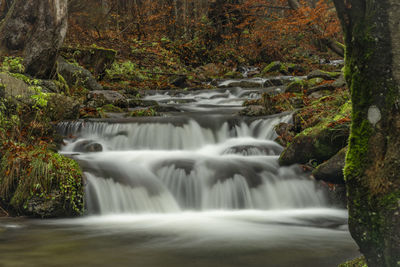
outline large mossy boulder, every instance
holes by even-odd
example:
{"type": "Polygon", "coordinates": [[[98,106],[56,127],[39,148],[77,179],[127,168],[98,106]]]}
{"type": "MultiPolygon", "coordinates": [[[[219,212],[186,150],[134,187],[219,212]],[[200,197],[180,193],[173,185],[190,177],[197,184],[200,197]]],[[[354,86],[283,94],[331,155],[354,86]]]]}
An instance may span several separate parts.
{"type": "Polygon", "coordinates": [[[284,166],[295,164],[305,164],[311,161],[315,161],[319,164],[329,159],[337,153],[344,147],[346,146],[349,135],[349,124],[342,124],[331,127],[316,126],[304,131],[296,136],[293,141],[284,151],[280,156],[279,163],[284,166]]]}
{"type": "Polygon", "coordinates": [[[317,167],[313,172],[313,176],[318,180],[323,180],[323,181],[335,184],[345,184],[343,171],[345,164],[345,160],[347,151],[347,147],[342,149],[337,153],[337,154],[328,160],[317,167]]]}
{"type": "Polygon", "coordinates": [[[88,70],[83,68],[78,65],[72,64],[63,59],[64,58],[59,57],[57,64],[57,70],[60,75],[64,78],[69,87],[83,87],[91,91],[98,90],[103,90],[103,87],[99,84],[95,78],[88,70]]]}
{"type": "Polygon", "coordinates": [[[72,47],[64,47],[60,49],[60,54],[63,58],[77,62],[86,69],[88,70],[101,80],[106,74],[106,69],[110,68],[114,62],[117,53],[115,50],[103,48],[94,45],[89,47],[76,48],[72,47]]]}
{"type": "Polygon", "coordinates": [[[73,160],[60,155],[54,152],[49,151],[44,147],[38,147],[32,148],[24,146],[11,148],[0,161],[0,202],[5,203],[11,214],[16,215],[45,218],[66,217],[82,215],[84,207],[83,194],[83,175],[78,164],[73,160]],[[19,152],[19,157],[13,160],[13,154],[16,148],[19,152]]]}

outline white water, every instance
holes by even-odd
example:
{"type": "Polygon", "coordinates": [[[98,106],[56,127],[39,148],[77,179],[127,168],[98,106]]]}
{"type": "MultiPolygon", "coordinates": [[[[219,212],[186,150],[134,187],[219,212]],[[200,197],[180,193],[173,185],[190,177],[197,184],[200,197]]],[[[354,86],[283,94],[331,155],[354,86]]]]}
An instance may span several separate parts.
{"type": "Polygon", "coordinates": [[[258,120],[248,124],[241,122],[231,126],[226,122],[210,128],[203,127],[196,120],[192,119],[178,125],[171,123],[141,123],[113,124],[98,122],[63,124],[64,131],[79,137],[72,140],[64,147],[63,152],[73,153],[77,144],[84,140],[90,140],[104,146],[104,151],[100,153],[84,153],[76,156],[84,167],[88,183],[86,187],[87,205],[90,213],[108,214],[129,213],[173,213],[191,210],[203,211],[216,210],[268,210],[325,207],[327,203],[324,193],[314,182],[301,174],[296,167],[284,168],[278,166],[278,155],[282,152],[282,148],[272,140],[276,137],[273,127],[280,122],[288,122],[290,116],[258,120]]]}

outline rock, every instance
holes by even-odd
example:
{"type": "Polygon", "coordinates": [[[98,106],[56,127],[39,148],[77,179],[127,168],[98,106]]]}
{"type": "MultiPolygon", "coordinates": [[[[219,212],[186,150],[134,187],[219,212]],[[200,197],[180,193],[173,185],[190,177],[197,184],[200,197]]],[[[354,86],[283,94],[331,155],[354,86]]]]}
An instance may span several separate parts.
{"type": "Polygon", "coordinates": [[[0,92],[3,96],[4,97],[19,101],[24,103],[28,105],[33,105],[33,100],[30,96],[34,95],[34,91],[30,89],[28,84],[27,84],[23,81],[12,76],[6,73],[0,73],[0,81],[1,87],[0,92]]]}
{"type": "Polygon", "coordinates": [[[308,87],[313,87],[318,85],[322,83],[323,81],[324,83],[324,79],[320,78],[314,78],[307,80],[308,87]]]}
{"type": "Polygon", "coordinates": [[[275,61],[273,62],[272,62],[263,69],[261,73],[264,74],[275,72],[279,72],[282,68],[283,70],[283,64],[279,61],[275,61]]]}
{"type": "Polygon", "coordinates": [[[157,101],[152,100],[134,99],[130,99],[128,100],[129,108],[143,107],[147,107],[158,106],[158,105],[157,101]]]}
{"type": "Polygon", "coordinates": [[[106,90],[97,90],[90,92],[88,95],[88,106],[90,107],[97,108],[109,104],[122,108],[127,108],[128,106],[128,102],[126,98],[118,92],[106,90]]]}
{"type": "Polygon", "coordinates": [[[250,105],[252,106],[248,106],[244,109],[239,112],[240,115],[247,116],[261,116],[268,115],[266,110],[263,106],[259,105],[250,105]]]}
{"type": "Polygon", "coordinates": [[[104,111],[102,112],[111,113],[122,113],[125,111],[119,107],[117,107],[111,104],[108,104],[106,105],[101,108],[104,111]]]}
{"type": "Polygon", "coordinates": [[[172,106],[153,106],[153,109],[157,112],[180,112],[182,111],[177,108],[172,106]]]}
{"type": "Polygon", "coordinates": [[[343,74],[341,74],[332,84],[333,87],[337,88],[346,87],[347,85],[345,78],[343,74]]]}
{"type": "Polygon", "coordinates": [[[276,132],[278,136],[276,140],[278,143],[284,147],[286,147],[288,143],[292,142],[295,136],[294,127],[294,125],[293,124],[285,123],[280,123],[276,126],[275,127],[275,132],[276,132]]]}
{"type": "Polygon", "coordinates": [[[280,86],[284,85],[284,83],[282,79],[273,78],[269,78],[271,79],[266,80],[263,86],[264,87],[280,86]]]}
{"type": "Polygon", "coordinates": [[[315,70],[313,71],[307,75],[307,79],[310,79],[308,80],[315,78],[321,78],[325,80],[334,80],[338,78],[341,74],[340,72],[330,72],[319,70],[315,70]]]}
{"type": "Polygon", "coordinates": [[[82,66],[89,70],[97,77],[101,79],[106,75],[106,69],[110,68],[114,62],[117,53],[115,50],[94,46],[77,48],[71,47],[65,47],[61,48],[60,52],[61,56],[67,59],[72,59],[77,62],[82,66]]]}
{"type": "Polygon", "coordinates": [[[344,184],[345,182],[344,180],[343,169],[345,165],[345,160],[347,151],[347,147],[341,149],[338,153],[328,160],[317,167],[313,172],[315,179],[335,184],[344,184]]]}
{"type": "Polygon", "coordinates": [[[66,96],[61,94],[49,94],[49,98],[46,107],[44,108],[45,112],[45,115],[53,121],[74,120],[79,118],[79,113],[80,105],[79,101],[71,97],[66,96]]]}
{"type": "Polygon", "coordinates": [[[58,87],[54,81],[50,80],[40,80],[39,83],[40,86],[42,87],[43,91],[48,92],[56,93],[60,93],[59,87],[58,87]]]}
{"type": "Polygon", "coordinates": [[[309,95],[316,92],[321,91],[327,90],[329,91],[333,91],[335,88],[332,84],[328,83],[324,84],[322,84],[311,88],[307,90],[306,94],[309,95]]]}
{"type": "Polygon", "coordinates": [[[310,99],[318,99],[327,95],[331,93],[330,92],[324,91],[319,91],[311,93],[308,97],[310,99]]]}
{"type": "Polygon", "coordinates": [[[308,88],[308,85],[306,81],[302,80],[295,80],[287,85],[285,92],[296,93],[300,93],[304,90],[308,88]]]}
{"type": "Polygon", "coordinates": [[[57,67],[58,72],[65,80],[70,87],[81,86],[91,91],[99,90],[103,90],[103,87],[100,85],[89,71],[81,67],[67,62],[63,58],[59,57],[57,67]]]}
{"type": "Polygon", "coordinates": [[[293,74],[293,73],[297,75],[302,74],[306,71],[305,70],[301,65],[299,65],[291,63],[287,63],[289,64],[286,64],[287,71],[292,74],[293,74]]]}
{"type": "Polygon", "coordinates": [[[102,152],[103,150],[103,149],[102,145],[94,141],[90,140],[83,140],[76,143],[74,148],[73,151],[76,152],[88,153],[89,152],[102,152]]]}
{"type": "Polygon", "coordinates": [[[186,85],[187,77],[185,76],[173,76],[172,78],[171,76],[170,83],[176,87],[183,88],[185,88],[187,84],[186,85]]]}
{"type": "Polygon", "coordinates": [[[27,205],[27,211],[26,209],[27,214],[33,217],[44,218],[53,218],[64,217],[66,216],[65,212],[64,201],[61,196],[60,191],[54,190],[51,194],[53,197],[49,199],[44,199],[40,197],[34,195],[33,197],[28,200],[27,205]]]}
{"type": "Polygon", "coordinates": [[[299,164],[305,164],[312,160],[317,162],[319,164],[329,159],[341,150],[342,148],[346,146],[350,130],[349,125],[339,125],[332,128],[316,126],[301,133],[295,137],[293,141],[284,151],[281,155],[279,161],[281,165],[286,166],[298,163],[299,164]]]}

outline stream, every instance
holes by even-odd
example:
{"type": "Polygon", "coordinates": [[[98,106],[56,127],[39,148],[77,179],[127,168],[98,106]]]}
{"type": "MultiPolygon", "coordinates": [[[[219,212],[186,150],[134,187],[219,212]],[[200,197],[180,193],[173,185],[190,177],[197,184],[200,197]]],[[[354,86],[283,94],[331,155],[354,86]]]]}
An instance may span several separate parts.
{"type": "Polygon", "coordinates": [[[119,118],[61,123],[58,130],[67,138],[61,153],[74,157],[84,170],[87,179],[86,192],[87,215],[81,218],[52,220],[0,219],[0,266],[170,266],[222,267],[227,266],[305,266],[334,266],[360,254],[347,229],[347,211],[333,206],[323,188],[301,172],[299,166],[279,167],[278,158],[283,148],[273,141],[276,137],[274,126],[281,122],[291,122],[291,113],[265,117],[249,118],[236,115],[245,99],[256,99],[262,92],[283,90],[278,86],[263,88],[266,80],[249,79],[246,81],[260,84],[259,88],[245,88],[229,86],[239,81],[224,81],[220,83],[221,89],[178,92],[149,92],[144,100],[153,100],[174,111],[164,116],[140,118],[119,118]],[[89,144],[101,148],[102,152],[90,153],[81,149],[89,144]]]}

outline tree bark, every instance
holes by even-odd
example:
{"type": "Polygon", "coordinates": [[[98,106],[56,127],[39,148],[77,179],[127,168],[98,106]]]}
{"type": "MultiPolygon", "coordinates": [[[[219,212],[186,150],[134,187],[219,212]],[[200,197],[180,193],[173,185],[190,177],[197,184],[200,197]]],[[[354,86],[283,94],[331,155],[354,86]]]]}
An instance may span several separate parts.
{"type": "Polygon", "coordinates": [[[349,228],[351,233],[367,260],[368,266],[385,267],[400,266],[400,123],[400,2],[396,0],[334,0],[335,5],[345,33],[346,51],[346,79],[351,91],[353,109],[352,116],[352,124],[349,149],[346,159],[345,176],[348,197],[349,219],[349,228]]]}
{"type": "Polygon", "coordinates": [[[26,72],[34,77],[47,78],[53,73],[58,51],[63,43],[67,29],[67,0],[15,0],[0,28],[0,55],[18,55],[23,57],[26,72]]]}

